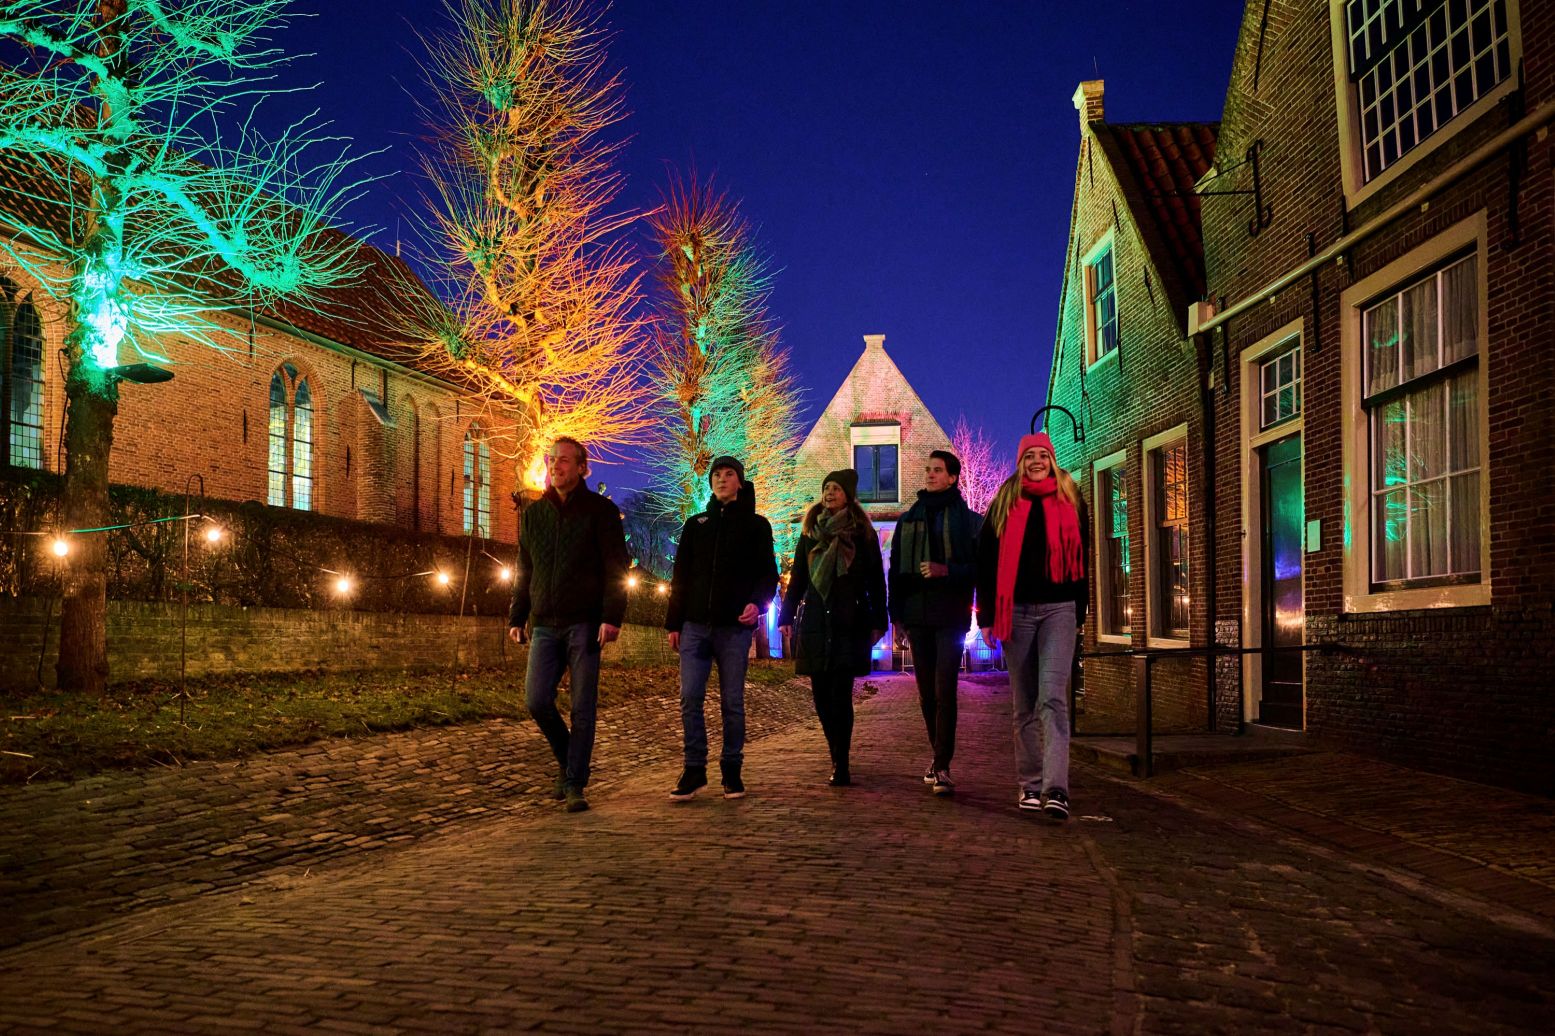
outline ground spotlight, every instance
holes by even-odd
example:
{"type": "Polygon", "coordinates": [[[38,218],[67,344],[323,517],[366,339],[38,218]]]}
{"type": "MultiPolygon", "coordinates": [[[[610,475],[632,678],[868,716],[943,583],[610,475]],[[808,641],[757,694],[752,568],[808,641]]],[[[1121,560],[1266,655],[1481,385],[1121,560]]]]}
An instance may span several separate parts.
{"type": "Polygon", "coordinates": [[[59,558],[64,558],[69,554],[71,547],[70,543],[62,537],[55,537],[50,543],[49,548],[52,554],[59,558]]]}

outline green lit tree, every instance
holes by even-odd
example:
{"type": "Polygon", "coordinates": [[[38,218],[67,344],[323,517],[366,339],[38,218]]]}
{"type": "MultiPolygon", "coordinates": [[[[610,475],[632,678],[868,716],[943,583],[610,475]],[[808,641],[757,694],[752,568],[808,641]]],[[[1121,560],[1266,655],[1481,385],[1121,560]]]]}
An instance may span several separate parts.
{"type": "Polygon", "coordinates": [[[803,496],[793,482],[793,459],[799,445],[798,390],[788,370],[788,355],[768,310],[770,272],[734,202],[694,174],[688,179],[672,174],[662,206],[649,218],[658,252],[655,355],[651,369],[662,412],[669,418],[660,427],[654,485],[668,514],[677,524],[706,504],[710,463],[724,453],[740,458],[758,490],[760,509],[772,519],[779,552],[786,558],[793,539],[789,517],[802,507],[803,496]]]}
{"type": "MultiPolygon", "coordinates": [[[[252,129],[256,105],[282,88],[273,77],[287,57],[269,39],[287,21],[287,0],[5,0],[0,3],[0,157],[33,191],[0,193],[0,216],[15,229],[1,247],[67,315],[65,471],[61,518],[66,529],[107,525],[108,467],[121,382],[145,377],[149,361],[166,361],[161,343],[174,337],[218,348],[229,347],[222,311],[262,309],[281,296],[306,305],[356,274],[356,258],[326,223],[349,192],[342,146],[311,124],[294,125],[274,140],[261,140],[252,129]]],[[[102,536],[84,536],[75,544],[64,583],[57,676],[61,688],[101,692],[106,684],[106,545],[102,536]]]]}

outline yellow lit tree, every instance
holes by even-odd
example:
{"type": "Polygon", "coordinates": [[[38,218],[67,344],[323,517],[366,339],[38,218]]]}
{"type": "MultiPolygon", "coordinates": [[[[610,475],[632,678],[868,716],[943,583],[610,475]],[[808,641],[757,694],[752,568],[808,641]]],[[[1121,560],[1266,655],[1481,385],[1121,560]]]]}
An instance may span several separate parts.
{"type": "Polygon", "coordinates": [[[483,391],[488,404],[518,417],[518,432],[505,450],[531,490],[543,485],[542,450],[553,437],[566,434],[603,449],[639,441],[648,424],[648,396],[642,376],[645,330],[632,311],[640,281],[620,233],[633,217],[609,211],[623,183],[613,164],[619,146],[602,135],[622,118],[622,82],[605,71],[605,36],[598,13],[584,0],[448,0],[449,30],[428,40],[428,79],[434,94],[425,114],[434,132],[422,160],[428,191],[428,265],[436,271],[446,308],[415,292],[406,295],[422,302],[408,314],[411,332],[422,342],[427,364],[483,391]]]}

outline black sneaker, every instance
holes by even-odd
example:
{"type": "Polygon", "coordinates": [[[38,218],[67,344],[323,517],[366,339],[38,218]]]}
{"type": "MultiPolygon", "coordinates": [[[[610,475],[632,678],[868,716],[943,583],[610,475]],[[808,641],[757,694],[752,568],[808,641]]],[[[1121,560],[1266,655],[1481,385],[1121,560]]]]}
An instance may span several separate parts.
{"type": "Polygon", "coordinates": [[[954,793],[954,783],[947,768],[935,772],[932,788],[932,793],[937,796],[950,795],[954,793]]]}
{"type": "Polygon", "coordinates": [[[1019,798],[1019,808],[1024,811],[1034,811],[1039,812],[1043,809],[1042,797],[1038,791],[1022,789],[1019,798]]]}
{"type": "Polygon", "coordinates": [[[1062,821],[1069,817],[1070,810],[1066,792],[1062,789],[1053,789],[1046,793],[1042,808],[1045,815],[1051,819],[1062,821]]]}
{"type": "Polygon", "coordinates": [[[737,763],[732,765],[721,763],[721,781],[724,799],[737,799],[745,797],[746,791],[741,775],[741,765],[737,763]]]}
{"type": "Polygon", "coordinates": [[[935,781],[936,771],[932,762],[923,775],[923,783],[932,785],[935,781]]]}
{"type": "Polygon", "coordinates": [[[565,790],[566,812],[571,813],[576,813],[589,810],[590,806],[582,789],[568,784],[565,790]]]}
{"type": "Polygon", "coordinates": [[[698,767],[688,766],[684,768],[677,784],[670,794],[670,798],[675,801],[688,801],[694,797],[699,789],[707,785],[706,767],[698,767]]]}
{"type": "Polygon", "coordinates": [[[555,781],[552,794],[552,798],[557,801],[565,800],[566,796],[566,772],[563,770],[558,773],[555,781]]]}

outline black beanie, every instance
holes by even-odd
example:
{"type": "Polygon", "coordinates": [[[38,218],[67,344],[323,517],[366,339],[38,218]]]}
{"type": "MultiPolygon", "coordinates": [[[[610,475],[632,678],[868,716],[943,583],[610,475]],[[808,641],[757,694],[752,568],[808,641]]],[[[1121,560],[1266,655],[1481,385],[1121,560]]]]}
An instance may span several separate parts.
{"type": "Polygon", "coordinates": [[[824,477],[822,485],[823,490],[826,483],[833,482],[843,489],[849,503],[856,502],[857,496],[858,474],[856,470],[849,468],[830,472],[824,477]]]}
{"type": "Polygon", "coordinates": [[[714,473],[721,468],[733,469],[743,484],[745,480],[745,470],[743,464],[732,456],[724,455],[716,458],[710,466],[708,475],[710,484],[714,473]]]}

